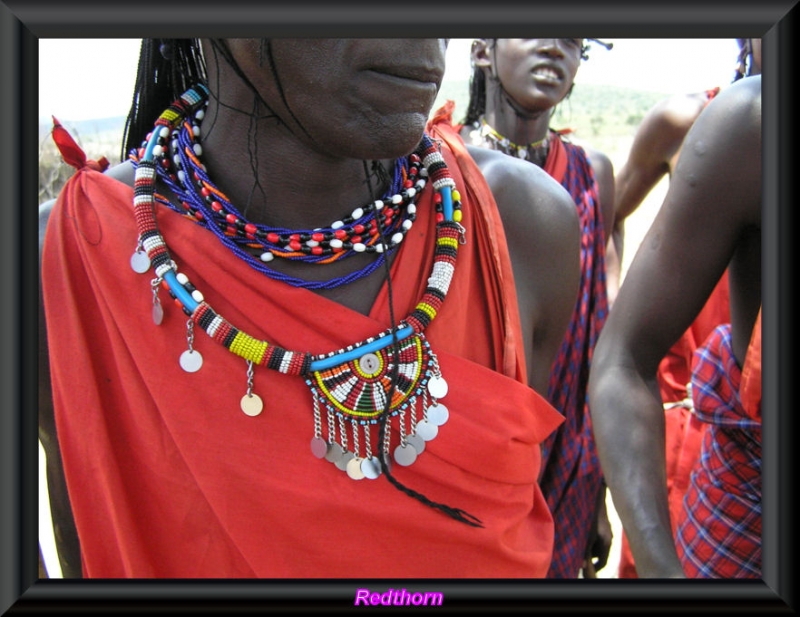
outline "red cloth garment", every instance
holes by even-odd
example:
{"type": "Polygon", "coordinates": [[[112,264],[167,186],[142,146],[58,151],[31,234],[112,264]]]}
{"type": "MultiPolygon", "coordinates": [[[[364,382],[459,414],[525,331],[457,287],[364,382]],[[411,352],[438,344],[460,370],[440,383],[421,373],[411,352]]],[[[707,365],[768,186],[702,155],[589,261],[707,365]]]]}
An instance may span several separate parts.
{"type": "MultiPolygon", "coordinates": [[[[247,388],[247,363],[195,328],[193,348],[204,356],[203,368],[191,375],[180,368],[178,358],[187,348],[187,317],[161,293],[165,313],[162,325],[152,323],[151,274],[135,274],[128,264],[137,243],[130,187],[85,168],[67,183],[51,215],[44,245],[42,277],[58,438],[87,577],[247,578],[386,577],[544,577],[551,559],[553,522],[537,483],[541,442],[563,418],[527,385],[517,305],[506,244],[496,207],[478,170],[443,147],[442,152],[461,193],[466,234],[448,296],[426,334],[450,387],[444,402],[451,417],[411,467],[393,466],[396,479],[434,501],[464,510],[482,520],[483,528],[468,527],[404,494],[384,479],[354,481],[333,465],[312,455],[309,446],[314,433],[312,399],[303,379],[256,366],[253,390],[264,399],[265,411],[257,417],[244,416],[238,405],[247,388]]],[[[309,291],[267,278],[225,249],[211,233],[172,211],[158,205],[157,222],[176,263],[220,315],[250,335],[288,349],[318,353],[333,351],[384,331],[390,324],[386,286],[367,317],[309,291]]],[[[424,289],[433,258],[434,221],[431,189],[419,201],[417,218],[392,263],[393,308],[398,320],[412,311],[424,289]]]]}
{"type": "MultiPolygon", "coordinates": [[[[704,578],[761,578],[761,414],[751,417],[741,402],[742,373],[732,350],[730,324],[717,328],[696,354],[692,382],[694,405],[699,418],[710,425],[705,435],[700,458],[692,474],[676,536],[676,545],[687,577],[704,578]]],[[[747,356],[760,356],[759,348],[747,350],[747,356]]],[[[760,345],[760,334],[753,337],[754,345],[760,345]]]]}

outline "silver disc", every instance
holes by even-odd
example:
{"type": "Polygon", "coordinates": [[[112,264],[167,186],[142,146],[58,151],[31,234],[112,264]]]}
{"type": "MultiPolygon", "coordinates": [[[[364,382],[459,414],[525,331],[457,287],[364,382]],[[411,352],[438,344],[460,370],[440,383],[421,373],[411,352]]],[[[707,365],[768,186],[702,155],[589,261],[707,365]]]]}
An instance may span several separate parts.
{"type": "Polygon", "coordinates": [[[430,423],[436,426],[441,426],[446,423],[449,418],[449,411],[447,407],[439,403],[436,403],[428,408],[426,412],[426,420],[430,423]]]}
{"type": "Polygon", "coordinates": [[[427,387],[431,396],[438,399],[444,397],[448,391],[448,383],[440,376],[433,376],[429,381],[427,387]]]}
{"type": "Polygon", "coordinates": [[[328,444],[325,440],[320,437],[314,437],[311,441],[311,449],[312,453],[315,457],[320,459],[324,458],[327,453],[328,449],[328,444]]]}
{"type": "Polygon", "coordinates": [[[394,451],[394,459],[399,465],[406,466],[413,464],[417,457],[417,451],[410,445],[404,445],[400,444],[394,451]]]}
{"type": "Polygon", "coordinates": [[[242,398],[240,404],[242,411],[247,415],[252,417],[260,414],[263,409],[263,402],[260,396],[250,393],[252,394],[245,394],[242,398]]]}
{"type": "Polygon", "coordinates": [[[361,468],[361,464],[364,459],[358,457],[354,457],[350,459],[346,467],[347,474],[351,479],[356,480],[361,480],[366,477],[361,468]]]}
{"type": "Polygon", "coordinates": [[[367,353],[359,359],[359,366],[364,373],[371,375],[375,374],[381,368],[381,362],[377,355],[373,353],[367,353]]]}
{"type": "Polygon", "coordinates": [[[382,473],[380,462],[378,458],[374,456],[367,458],[361,460],[361,470],[365,477],[369,479],[377,479],[382,473]]]}
{"type": "Polygon", "coordinates": [[[424,420],[416,424],[416,434],[421,438],[426,441],[430,441],[434,439],[438,434],[438,427],[425,420],[424,420]]]}
{"type": "Polygon", "coordinates": [[[138,250],[130,257],[130,264],[134,272],[141,274],[147,272],[150,268],[150,259],[145,251],[138,250]]]}
{"type": "Polygon", "coordinates": [[[152,316],[153,320],[156,325],[160,325],[163,320],[164,313],[162,305],[158,302],[159,303],[154,303],[152,311],[152,316]]]}
{"type": "Polygon", "coordinates": [[[416,450],[417,454],[421,454],[425,449],[425,441],[420,436],[416,434],[411,435],[407,436],[406,441],[416,450]]]}
{"type": "Polygon", "coordinates": [[[203,361],[201,354],[194,350],[185,350],[180,357],[180,365],[183,370],[190,373],[196,372],[201,368],[203,361]]]}
{"type": "Polygon", "coordinates": [[[337,443],[333,443],[328,447],[327,452],[324,457],[328,461],[335,464],[341,457],[345,452],[343,448],[337,443]]]}
{"type": "Polygon", "coordinates": [[[345,451],[342,455],[339,460],[335,462],[336,467],[343,471],[346,471],[348,463],[353,459],[355,455],[351,452],[345,451]]]}

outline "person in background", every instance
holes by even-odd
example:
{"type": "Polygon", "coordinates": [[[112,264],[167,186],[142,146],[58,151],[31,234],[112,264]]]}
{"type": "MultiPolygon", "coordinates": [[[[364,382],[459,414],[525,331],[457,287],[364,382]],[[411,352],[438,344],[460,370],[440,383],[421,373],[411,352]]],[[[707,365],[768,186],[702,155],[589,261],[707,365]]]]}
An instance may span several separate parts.
{"type": "Polygon", "coordinates": [[[554,523],[538,485],[541,443],[563,419],[543,397],[551,363],[567,325],[579,277],[577,216],[567,195],[549,176],[524,173],[499,152],[486,179],[472,162],[431,139],[425,127],[443,75],[446,41],[442,39],[278,39],[144,39],[126,136],[126,161],[105,171],[54,129],[63,156],[78,169],[56,200],[40,208],[40,439],[46,450],[54,522],[64,576],[158,578],[468,577],[544,577],[551,561],[554,523]]]}
{"type": "Polygon", "coordinates": [[[605,477],[628,538],[639,577],[761,577],[761,474],[760,339],[761,284],[761,78],[753,75],[738,81],[719,93],[694,122],[685,139],[665,200],[634,258],[596,348],[589,386],[596,439],[605,477]],[[691,388],[694,412],[707,426],[674,536],[668,501],[665,443],[665,417],[656,380],[658,366],[667,351],[696,318],[727,268],[730,288],[730,323],[718,326],[696,353],[691,388]]]}
{"type": "MultiPolygon", "coordinates": [[[[693,354],[715,327],[730,321],[728,276],[725,272],[698,316],[669,350],[660,363],[657,375],[659,388],[665,410],[667,479],[671,519],[674,527],[682,507],[682,501],[689,485],[690,472],[699,454],[706,425],[692,413],[692,398],[689,386],[693,354]]],[[[624,222],[641,204],[645,197],[665,175],[671,178],[685,136],[701,112],[720,91],[719,86],[703,92],[670,96],[657,103],[648,113],[637,131],[628,159],[616,176],[615,228],[613,238],[616,248],[615,255],[622,259],[624,222]]],[[[761,39],[737,39],[740,49],[733,80],[761,73],[761,39]]],[[[618,572],[619,578],[635,578],[637,573],[626,535],[623,531],[618,572]]],[[[620,278],[620,262],[612,259],[608,265],[609,296],[612,303],[618,290],[620,278]]],[[[675,302],[683,302],[679,295],[675,302]]]]}
{"type": "MultiPolygon", "coordinates": [[[[474,69],[466,118],[456,126],[478,161],[485,150],[500,151],[512,158],[529,162],[529,170],[542,169],[560,183],[572,198],[581,224],[581,280],[568,330],[551,369],[547,398],[566,418],[565,423],[543,443],[543,463],[540,484],[555,520],[554,558],[547,576],[555,578],[577,578],[581,572],[588,577],[606,564],[612,538],[605,507],[605,489],[593,438],[586,388],[595,342],[607,315],[605,268],[606,231],[613,225],[614,184],[613,167],[607,156],[587,146],[581,146],[550,126],[556,107],[570,95],[581,60],[587,58],[588,46],[583,39],[536,39],[475,39],[470,55],[474,69]]],[[[435,115],[451,123],[454,106],[452,102],[435,115]]]]}

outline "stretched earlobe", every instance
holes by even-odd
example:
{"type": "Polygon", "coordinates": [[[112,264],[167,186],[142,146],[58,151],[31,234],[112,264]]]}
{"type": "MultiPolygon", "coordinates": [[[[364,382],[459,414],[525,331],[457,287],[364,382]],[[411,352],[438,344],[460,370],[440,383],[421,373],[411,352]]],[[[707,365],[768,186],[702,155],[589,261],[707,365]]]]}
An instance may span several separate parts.
{"type": "Polygon", "coordinates": [[[471,59],[473,66],[481,68],[491,68],[490,50],[490,46],[487,39],[475,39],[472,44],[471,49],[471,59]]]}

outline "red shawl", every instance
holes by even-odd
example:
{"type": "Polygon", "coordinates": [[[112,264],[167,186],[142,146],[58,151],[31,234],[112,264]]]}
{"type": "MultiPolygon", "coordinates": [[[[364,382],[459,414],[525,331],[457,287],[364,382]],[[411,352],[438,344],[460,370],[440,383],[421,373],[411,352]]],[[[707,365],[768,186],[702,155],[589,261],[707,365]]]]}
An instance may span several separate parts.
{"type": "MultiPolygon", "coordinates": [[[[460,248],[454,279],[444,305],[426,333],[450,387],[445,400],[451,418],[411,467],[394,467],[398,480],[433,500],[468,511],[482,520],[484,529],[464,525],[398,491],[384,478],[356,481],[310,452],[313,424],[311,396],[302,379],[256,366],[254,391],[265,400],[265,412],[253,419],[240,412],[239,401],[246,391],[246,363],[196,329],[193,347],[203,355],[204,367],[192,375],[181,370],[177,359],[186,348],[186,316],[162,294],[166,314],[160,327],[152,322],[151,274],[135,274],[128,264],[137,243],[130,187],[85,167],[65,186],[48,223],[42,273],[58,436],[87,577],[543,577],[552,552],[553,522],[536,482],[540,466],[540,444],[562,418],[527,385],[517,305],[506,244],[495,205],[478,171],[467,164],[461,169],[447,149],[444,156],[462,194],[467,243],[460,248]]],[[[173,212],[159,206],[158,223],[177,264],[221,315],[248,334],[288,349],[318,353],[332,351],[379,333],[390,324],[384,288],[367,317],[313,293],[262,276],[221,246],[212,234],[173,212]]],[[[434,253],[431,190],[420,201],[417,220],[400,249],[392,270],[395,315],[408,315],[424,289],[434,253]]]]}

